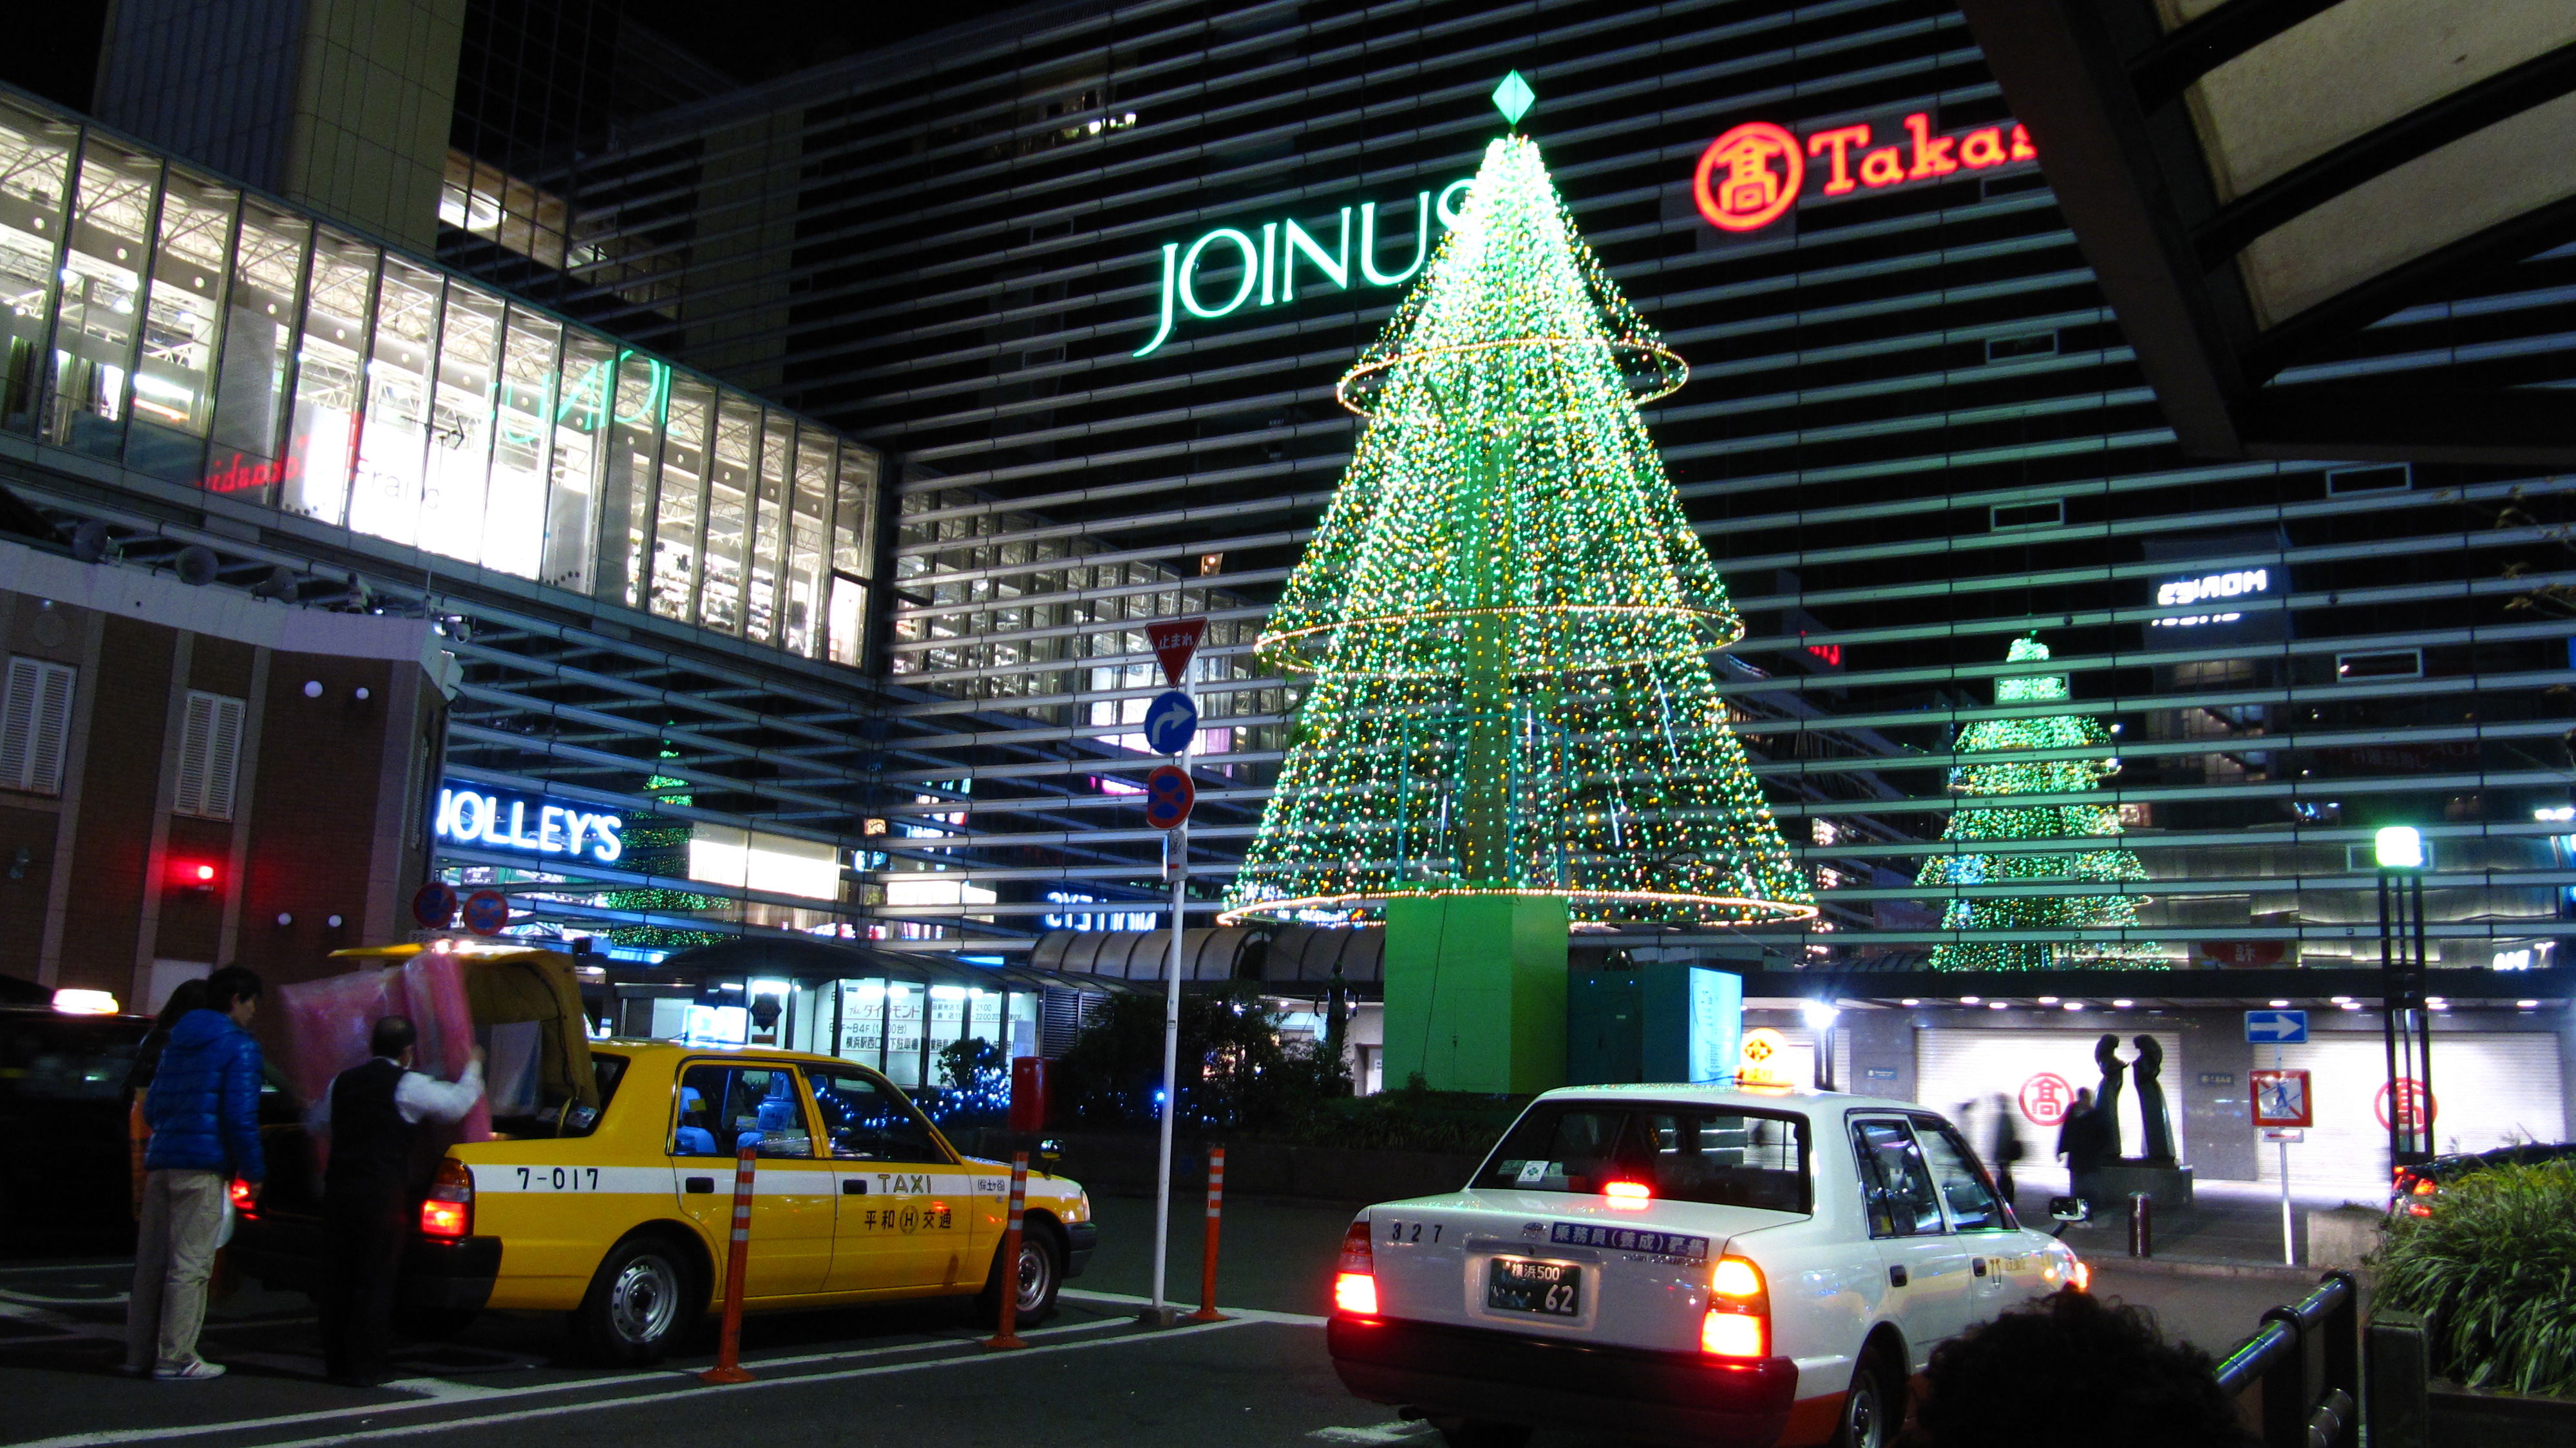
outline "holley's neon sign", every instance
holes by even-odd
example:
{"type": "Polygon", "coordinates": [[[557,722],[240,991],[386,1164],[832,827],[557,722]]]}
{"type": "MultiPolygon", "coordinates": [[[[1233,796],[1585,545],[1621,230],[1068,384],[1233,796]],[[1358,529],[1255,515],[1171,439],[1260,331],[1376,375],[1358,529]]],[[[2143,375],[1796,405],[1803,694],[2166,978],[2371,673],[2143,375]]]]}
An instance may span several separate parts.
{"type": "Polygon", "coordinates": [[[1930,112],[1905,114],[1893,129],[1893,144],[1872,146],[1879,132],[1870,122],[1815,127],[1798,134],[1771,122],[1746,122],[1723,133],[1702,154],[1694,177],[1694,198],[1702,217],[1723,231],[1746,234],[1770,226],[1800,203],[1937,180],[1962,171],[1979,171],[2034,162],[2038,156],[2025,127],[2009,122],[1935,135],[1930,112]]]}
{"type": "Polygon", "coordinates": [[[1158,329],[1150,341],[1130,355],[1141,358],[1159,349],[1171,337],[1178,315],[1214,321],[1255,301],[1263,308],[1291,302],[1299,296],[1301,264],[1312,279],[1346,291],[1355,279],[1379,287],[1399,286],[1413,278],[1427,261],[1434,218],[1444,230],[1456,227],[1470,182],[1462,178],[1437,191],[1420,191],[1412,210],[1413,254],[1401,271],[1380,268],[1377,202],[1339,208],[1333,246],[1328,252],[1314,232],[1295,219],[1262,223],[1257,243],[1249,229],[1215,227],[1186,246],[1163,244],[1158,329]],[[1229,294],[1223,281],[1216,282],[1217,299],[1202,290],[1202,267],[1220,273],[1229,266],[1238,269],[1229,294]]]}

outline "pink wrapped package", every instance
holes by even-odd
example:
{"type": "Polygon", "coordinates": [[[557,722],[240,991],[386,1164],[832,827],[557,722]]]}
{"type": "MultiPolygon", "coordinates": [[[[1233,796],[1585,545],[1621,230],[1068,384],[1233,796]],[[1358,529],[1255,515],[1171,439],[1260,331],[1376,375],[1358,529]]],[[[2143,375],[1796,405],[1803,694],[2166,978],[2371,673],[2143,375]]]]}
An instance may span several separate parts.
{"type": "MultiPolygon", "coordinates": [[[[453,955],[425,951],[402,966],[361,970],[278,988],[287,1023],[284,1057],[288,1081],[307,1108],[323,1100],[337,1074],[368,1059],[370,1037],[375,1020],[394,1013],[411,1017],[418,1035],[416,1067],[444,1079],[456,1079],[467,1065],[476,1040],[460,962],[453,955]]],[[[470,1115],[451,1129],[451,1140],[478,1141],[491,1139],[488,1106],[479,1101],[470,1115]]]]}
{"type": "Polygon", "coordinates": [[[341,1072],[368,1059],[369,1038],[374,1021],[388,1014],[408,1014],[398,968],[367,969],[278,988],[286,1022],[284,1061],[288,1079],[300,1101],[309,1108],[323,1099],[333,1079],[341,1072]]]}
{"type": "MultiPolygon", "coordinates": [[[[457,1080],[468,1066],[477,1041],[463,975],[464,965],[455,955],[425,950],[402,966],[404,989],[418,1036],[415,1066],[444,1080],[457,1080]]],[[[478,1099],[470,1112],[455,1128],[457,1141],[483,1141],[492,1138],[489,1104],[487,1099],[478,1099]]]]}

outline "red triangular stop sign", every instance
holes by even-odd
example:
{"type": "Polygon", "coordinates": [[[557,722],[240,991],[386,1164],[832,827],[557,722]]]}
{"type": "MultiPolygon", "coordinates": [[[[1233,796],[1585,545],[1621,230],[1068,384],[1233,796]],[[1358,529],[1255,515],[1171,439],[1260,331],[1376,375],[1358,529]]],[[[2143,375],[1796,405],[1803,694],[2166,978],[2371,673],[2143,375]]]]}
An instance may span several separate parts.
{"type": "Polygon", "coordinates": [[[1180,685],[1205,633],[1207,622],[1204,616],[1151,622],[1147,629],[1148,640],[1157,657],[1168,684],[1176,687],[1180,685]]]}

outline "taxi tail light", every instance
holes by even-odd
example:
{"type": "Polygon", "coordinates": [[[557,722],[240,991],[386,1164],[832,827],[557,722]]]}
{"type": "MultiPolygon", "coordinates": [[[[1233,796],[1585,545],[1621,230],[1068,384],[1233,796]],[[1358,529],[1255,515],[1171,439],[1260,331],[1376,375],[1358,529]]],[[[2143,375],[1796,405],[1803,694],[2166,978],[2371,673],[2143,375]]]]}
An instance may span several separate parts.
{"type": "Polygon", "coordinates": [[[236,1177],[229,1182],[227,1190],[228,1200],[237,1213],[243,1216],[256,1216],[256,1200],[249,1182],[236,1177]]]}
{"type": "Polygon", "coordinates": [[[2091,1275],[2091,1270],[2088,1264],[2078,1258],[2070,1260],[2067,1277],[2069,1286],[2080,1292],[2089,1292],[2091,1275]]]}
{"type": "Polygon", "coordinates": [[[1613,1208],[1636,1208],[1643,1207],[1652,1200],[1652,1189],[1647,1183],[1628,1180],[1615,1180],[1604,1184],[1603,1193],[1613,1208]]]}
{"type": "Polygon", "coordinates": [[[2439,1183],[2430,1177],[2417,1178],[2411,1188],[2411,1194],[2417,1196],[2431,1196],[2439,1190],[2439,1183]]]}
{"type": "Polygon", "coordinates": [[[1708,1307],[1703,1319],[1700,1343],[1704,1355],[1729,1359],[1759,1359],[1769,1355],[1769,1308],[1767,1285],[1759,1268],[1746,1258],[1723,1256],[1712,1273],[1708,1307]]]}
{"type": "Polygon", "coordinates": [[[1364,1218],[1350,1224],[1344,1237],[1334,1285],[1334,1305],[1337,1312],[1359,1316],[1373,1316],[1380,1310],[1373,1273],[1373,1241],[1370,1223],[1364,1218]]]}
{"type": "Polygon", "coordinates": [[[419,1229],[424,1236],[448,1239],[462,1239],[472,1234],[474,1193],[470,1169],[452,1157],[441,1161],[420,1210],[419,1229]]]}

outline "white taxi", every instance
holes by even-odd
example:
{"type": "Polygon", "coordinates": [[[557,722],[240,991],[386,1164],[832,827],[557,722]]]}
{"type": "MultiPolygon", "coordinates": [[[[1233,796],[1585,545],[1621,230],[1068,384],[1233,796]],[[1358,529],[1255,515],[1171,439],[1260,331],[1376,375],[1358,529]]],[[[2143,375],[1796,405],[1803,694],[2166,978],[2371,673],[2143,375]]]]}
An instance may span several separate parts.
{"type": "Polygon", "coordinates": [[[1906,1102],[1802,1090],[1650,1085],[1567,1088],[1542,1095],[1525,1111],[1463,1191],[1369,1207],[1346,1234],[1327,1339],[1338,1374],[1355,1394],[1429,1418],[1454,1448],[1512,1448],[1542,1423],[1697,1445],[1825,1444],[1883,1448],[1901,1423],[1907,1380],[1944,1338],[2089,1275],[2069,1247],[2020,1226],[1957,1129],[1936,1113],[1906,1102]]]}

